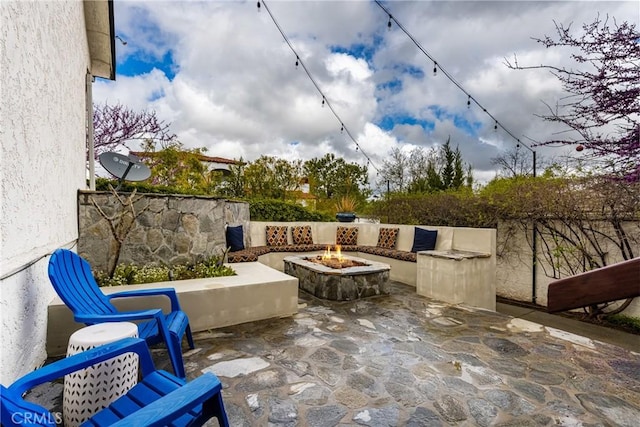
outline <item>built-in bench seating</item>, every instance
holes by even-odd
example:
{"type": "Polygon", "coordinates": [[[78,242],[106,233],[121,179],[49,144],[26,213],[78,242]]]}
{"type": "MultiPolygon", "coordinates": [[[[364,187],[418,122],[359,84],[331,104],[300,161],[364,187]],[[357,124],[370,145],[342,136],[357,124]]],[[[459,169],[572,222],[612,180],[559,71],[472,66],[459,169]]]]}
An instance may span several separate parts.
{"type": "Polygon", "coordinates": [[[423,229],[438,231],[434,249],[439,254],[459,251],[495,255],[495,230],[487,229],[421,226],[389,224],[321,222],[271,222],[251,221],[248,231],[244,233],[244,250],[228,253],[228,262],[233,263],[258,261],[282,272],[284,258],[291,255],[323,252],[329,246],[333,247],[337,244],[338,227],[354,227],[358,229],[356,244],[341,244],[342,252],[374,261],[386,263],[391,266],[390,278],[414,286],[417,282],[417,253],[412,251],[416,227],[423,229]],[[292,233],[293,227],[309,226],[313,244],[294,244],[292,233]],[[380,229],[398,229],[394,248],[385,248],[379,246],[380,229]],[[269,226],[287,227],[286,240],[281,239],[276,242],[267,242],[267,230],[269,226]]]}

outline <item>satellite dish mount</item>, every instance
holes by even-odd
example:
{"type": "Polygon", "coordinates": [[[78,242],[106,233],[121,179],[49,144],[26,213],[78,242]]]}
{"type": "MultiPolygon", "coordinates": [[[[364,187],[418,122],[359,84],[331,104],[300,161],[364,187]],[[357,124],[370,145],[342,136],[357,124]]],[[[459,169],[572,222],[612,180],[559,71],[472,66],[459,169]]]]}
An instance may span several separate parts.
{"type": "Polygon", "coordinates": [[[99,155],[99,161],[101,164],[108,172],[119,180],[118,186],[116,187],[115,191],[119,190],[125,180],[132,181],[143,181],[147,179],[151,176],[151,171],[145,164],[141,163],[139,158],[131,154],[127,156],[113,152],[106,152],[99,155]]]}

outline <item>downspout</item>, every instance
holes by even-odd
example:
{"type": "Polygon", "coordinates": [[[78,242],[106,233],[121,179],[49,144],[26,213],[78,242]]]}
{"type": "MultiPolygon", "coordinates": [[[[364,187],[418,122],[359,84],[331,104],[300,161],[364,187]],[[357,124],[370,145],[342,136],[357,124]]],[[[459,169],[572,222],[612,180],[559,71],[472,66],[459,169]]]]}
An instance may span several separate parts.
{"type": "Polygon", "coordinates": [[[92,85],[94,79],[90,72],[87,72],[86,77],[86,104],[87,102],[86,110],[87,124],[86,122],[87,130],[88,156],[89,178],[89,188],[92,192],[96,190],[95,181],[95,157],[93,117],[92,85]]]}

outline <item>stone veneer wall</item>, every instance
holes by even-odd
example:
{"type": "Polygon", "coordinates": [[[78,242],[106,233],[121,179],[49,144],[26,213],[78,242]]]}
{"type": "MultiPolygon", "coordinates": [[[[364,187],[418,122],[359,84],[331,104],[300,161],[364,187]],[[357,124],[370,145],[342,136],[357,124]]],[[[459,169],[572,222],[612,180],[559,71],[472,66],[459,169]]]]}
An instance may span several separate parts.
{"type": "MultiPolygon", "coordinates": [[[[188,262],[223,253],[226,246],[225,237],[225,224],[234,225],[243,225],[246,231],[249,226],[249,204],[244,202],[235,202],[213,197],[177,195],[137,194],[131,199],[135,217],[135,221],[123,242],[120,254],[119,263],[143,265],[148,264],[160,265],[165,264],[173,265],[188,262]]],[[[118,214],[123,211],[123,205],[112,192],[103,192],[80,191],[78,196],[79,228],[78,253],[90,263],[94,271],[106,271],[110,262],[116,255],[116,243],[110,222],[117,228],[132,220],[130,215],[123,216],[124,222],[119,221],[118,214]],[[100,209],[107,217],[116,219],[108,221],[101,213],[100,209]]],[[[120,193],[119,198],[127,203],[130,197],[130,193],[120,193]]]]}

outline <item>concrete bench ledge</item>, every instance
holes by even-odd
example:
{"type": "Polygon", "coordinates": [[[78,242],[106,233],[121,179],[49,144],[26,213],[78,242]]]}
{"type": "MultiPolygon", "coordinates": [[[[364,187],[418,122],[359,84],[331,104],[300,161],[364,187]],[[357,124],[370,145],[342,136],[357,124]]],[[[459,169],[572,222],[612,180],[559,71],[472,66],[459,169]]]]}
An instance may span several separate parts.
{"type": "MultiPolygon", "coordinates": [[[[193,332],[202,331],[259,320],[289,316],[297,313],[298,301],[298,279],[292,277],[258,262],[241,263],[231,266],[237,272],[236,276],[220,277],[101,288],[104,293],[108,294],[130,290],[169,287],[176,289],[182,310],[186,312],[193,332]]],[[[65,355],[69,337],[75,331],[85,326],[74,321],[72,313],[57,296],[49,305],[48,320],[47,352],[49,356],[65,355]]],[[[158,308],[169,311],[169,302],[167,298],[160,296],[153,297],[118,299],[112,301],[122,311],[158,308]]]]}
{"type": "Polygon", "coordinates": [[[475,252],[471,251],[449,250],[447,251],[421,251],[417,254],[423,256],[428,256],[436,258],[440,258],[456,260],[460,261],[465,259],[486,258],[490,258],[492,253],[475,252]]]}

